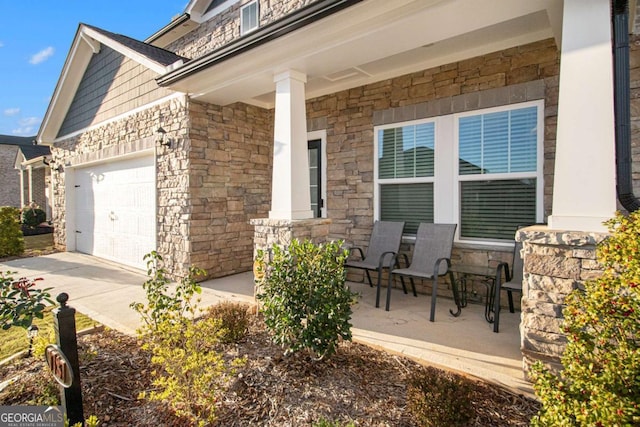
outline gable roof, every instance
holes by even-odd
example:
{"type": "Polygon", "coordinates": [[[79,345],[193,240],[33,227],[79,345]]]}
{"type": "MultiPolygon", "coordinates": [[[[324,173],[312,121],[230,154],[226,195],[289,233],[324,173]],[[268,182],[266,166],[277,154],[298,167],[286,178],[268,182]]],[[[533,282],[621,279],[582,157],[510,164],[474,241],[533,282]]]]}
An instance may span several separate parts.
{"type": "Polygon", "coordinates": [[[50,147],[41,145],[23,145],[19,147],[19,151],[21,151],[26,161],[32,160],[32,159],[44,156],[51,154],[50,147]]]}
{"type": "Polygon", "coordinates": [[[33,145],[34,138],[36,138],[32,136],[28,137],[23,137],[8,135],[0,135],[0,145],[15,145],[22,146],[33,145]]]}
{"type": "Polygon", "coordinates": [[[101,46],[105,45],[136,62],[161,75],[178,67],[185,63],[188,59],[156,46],[119,34],[81,23],[76,33],[52,97],[36,139],[38,143],[49,144],[55,139],[93,54],[100,52],[101,46]]]}

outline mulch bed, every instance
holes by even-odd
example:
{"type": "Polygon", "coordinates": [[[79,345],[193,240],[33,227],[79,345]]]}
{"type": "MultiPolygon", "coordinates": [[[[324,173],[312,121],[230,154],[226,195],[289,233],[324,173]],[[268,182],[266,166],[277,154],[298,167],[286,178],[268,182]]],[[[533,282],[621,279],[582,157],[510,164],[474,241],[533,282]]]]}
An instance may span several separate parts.
{"type": "MultiPolygon", "coordinates": [[[[285,357],[281,348],[272,344],[259,316],[253,316],[248,334],[241,342],[228,345],[223,349],[229,357],[247,356],[248,360],[219,404],[217,426],[312,426],[322,419],[344,423],[352,420],[356,426],[417,426],[406,406],[407,380],[419,366],[416,362],[356,343],[342,343],[337,354],[327,360],[315,361],[303,352],[285,357]]],[[[174,416],[167,406],[138,399],[139,393],[152,389],[150,355],[141,349],[136,339],[110,330],[103,331],[80,337],[81,372],[85,416],[96,415],[103,426],[186,426],[191,424],[174,416]]],[[[473,389],[472,398],[476,416],[468,426],[526,426],[540,406],[536,401],[489,384],[468,379],[473,389]]],[[[12,364],[0,366],[0,382],[18,376],[19,380],[0,392],[0,405],[34,404],[33,398],[47,390],[47,384],[54,384],[42,360],[21,359],[12,364]]]]}

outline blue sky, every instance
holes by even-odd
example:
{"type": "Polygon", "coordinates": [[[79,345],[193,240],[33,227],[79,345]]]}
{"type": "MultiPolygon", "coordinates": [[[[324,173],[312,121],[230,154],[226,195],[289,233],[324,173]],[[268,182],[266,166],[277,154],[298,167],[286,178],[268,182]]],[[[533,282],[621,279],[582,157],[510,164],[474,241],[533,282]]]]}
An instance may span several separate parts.
{"type": "Polygon", "coordinates": [[[174,16],[183,13],[188,0],[0,0],[0,134],[20,136],[35,136],[46,111],[79,24],[84,23],[141,40],[145,39],[169,23],[174,16]]]}

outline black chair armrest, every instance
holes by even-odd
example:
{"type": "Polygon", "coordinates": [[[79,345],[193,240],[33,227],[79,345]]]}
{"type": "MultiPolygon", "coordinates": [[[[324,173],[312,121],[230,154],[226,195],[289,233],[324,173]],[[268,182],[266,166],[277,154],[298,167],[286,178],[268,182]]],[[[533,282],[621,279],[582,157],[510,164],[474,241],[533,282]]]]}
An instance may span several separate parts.
{"type": "Polygon", "coordinates": [[[389,269],[390,268],[394,265],[396,259],[397,253],[392,251],[388,251],[382,253],[379,260],[379,264],[378,268],[381,269],[385,267],[384,260],[390,256],[390,261],[388,265],[389,269]]]}
{"type": "Polygon", "coordinates": [[[445,271],[442,275],[446,274],[449,270],[451,266],[451,262],[449,258],[440,258],[436,260],[434,267],[434,271],[433,278],[437,277],[441,275],[439,272],[440,265],[442,262],[446,262],[447,266],[447,271],[445,271]]]}
{"type": "Polygon", "coordinates": [[[357,251],[359,254],[361,260],[364,260],[364,254],[361,248],[359,247],[353,247],[349,249],[349,256],[351,255],[353,251],[357,251]]]}

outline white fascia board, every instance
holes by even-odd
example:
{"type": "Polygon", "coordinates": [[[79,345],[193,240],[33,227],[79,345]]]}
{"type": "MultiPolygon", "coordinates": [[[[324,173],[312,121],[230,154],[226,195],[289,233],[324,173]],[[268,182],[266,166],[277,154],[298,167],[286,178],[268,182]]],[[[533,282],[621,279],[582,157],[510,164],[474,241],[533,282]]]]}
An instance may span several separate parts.
{"type": "Polygon", "coordinates": [[[43,156],[36,157],[28,161],[24,161],[20,164],[25,168],[31,165],[33,169],[40,169],[45,167],[46,166],[43,161],[43,160],[47,160],[51,157],[47,155],[43,155],[43,156]]]}
{"type": "Polygon", "coordinates": [[[20,149],[18,149],[16,154],[16,158],[14,162],[14,169],[20,170],[24,169],[23,165],[26,159],[25,158],[20,149]]]}
{"type": "Polygon", "coordinates": [[[182,60],[177,61],[169,66],[165,66],[157,62],[151,60],[147,57],[124,45],[90,28],[84,27],[81,30],[83,36],[87,36],[119,52],[146,67],[159,74],[163,74],[178,66],[182,65],[182,60]]]}

